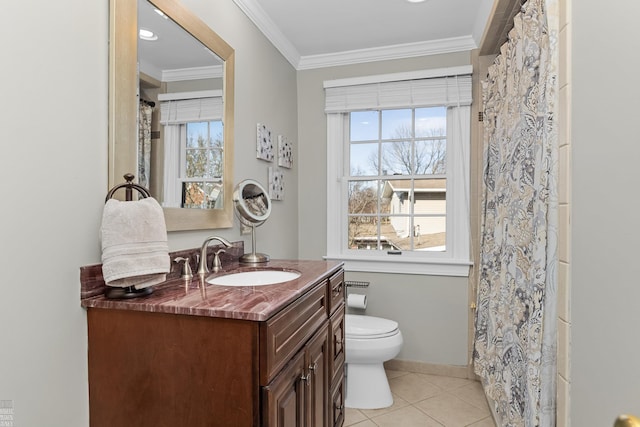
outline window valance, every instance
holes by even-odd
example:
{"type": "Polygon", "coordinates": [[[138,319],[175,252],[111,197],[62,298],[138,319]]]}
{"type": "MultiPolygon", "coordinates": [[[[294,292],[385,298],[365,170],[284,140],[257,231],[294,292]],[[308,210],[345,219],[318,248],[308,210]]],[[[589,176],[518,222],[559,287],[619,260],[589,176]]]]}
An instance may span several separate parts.
{"type": "MultiPolygon", "coordinates": [[[[203,96],[203,93],[183,93],[179,94],[164,94],[159,96],[160,104],[160,120],[161,124],[166,125],[203,121],[222,120],[223,114],[223,100],[222,96],[203,96]]],[[[216,91],[208,91],[207,95],[216,91]]]]}
{"type": "Polygon", "coordinates": [[[435,106],[442,105],[447,106],[470,105],[472,101],[471,67],[457,67],[449,69],[431,70],[427,73],[405,73],[394,75],[373,76],[365,79],[347,79],[325,82],[325,113],[337,113],[371,109],[380,109],[435,106]]]}

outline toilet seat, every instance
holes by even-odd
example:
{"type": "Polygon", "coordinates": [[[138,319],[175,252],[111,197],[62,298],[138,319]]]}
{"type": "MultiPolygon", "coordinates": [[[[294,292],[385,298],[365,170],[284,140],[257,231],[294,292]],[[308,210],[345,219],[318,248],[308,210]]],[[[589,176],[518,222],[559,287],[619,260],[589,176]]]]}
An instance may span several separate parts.
{"type": "Polygon", "coordinates": [[[361,315],[346,314],[345,325],[346,329],[345,334],[347,338],[362,339],[371,339],[384,338],[398,334],[398,323],[391,320],[377,317],[361,315]]]}

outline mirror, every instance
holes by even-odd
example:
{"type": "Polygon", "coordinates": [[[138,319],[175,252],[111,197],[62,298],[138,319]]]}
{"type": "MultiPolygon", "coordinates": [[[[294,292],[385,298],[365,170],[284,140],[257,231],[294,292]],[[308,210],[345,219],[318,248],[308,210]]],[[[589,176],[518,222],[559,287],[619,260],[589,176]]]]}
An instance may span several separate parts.
{"type": "Polygon", "coordinates": [[[271,212],[271,200],[265,188],[258,182],[254,180],[249,179],[239,182],[234,190],[233,197],[237,216],[242,224],[251,228],[252,252],[242,255],[239,260],[242,263],[260,263],[269,261],[269,256],[261,253],[256,253],[256,249],[255,228],[263,224],[268,218],[271,212]]]}
{"type": "Polygon", "coordinates": [[[146,187],[163,206],[168,231],[233,227],[232,181],[233,171],[234,50],[202,21],[175,0],[111,0],[109,96],[109,189],[121,183],[125,173],[133,173],[138,183],[146,187]],[[157,32],[158,41],[171,43],[169,48],[153,41],[138,40],[139,27],[157,32]],[[154,104],[151,123],[141,127],[145,115],[140,108],[141,104],[154,104]]]}

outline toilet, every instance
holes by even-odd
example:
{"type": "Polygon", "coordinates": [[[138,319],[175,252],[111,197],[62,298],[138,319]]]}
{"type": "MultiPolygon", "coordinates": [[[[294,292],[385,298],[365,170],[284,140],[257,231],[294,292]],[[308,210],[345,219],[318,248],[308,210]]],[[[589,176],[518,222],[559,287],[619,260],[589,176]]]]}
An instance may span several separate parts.
{"type": "Polygon", "coordinates": [[[346,391],[345,406],[350,408],[365,409],[375,409],[389,407],[394,403],[384,368],[383,363],[397,356],[401,349],[403,342],[402,335],[397,322],[382,318],[363,315],[345,314],[345,337],[346,391]]]}

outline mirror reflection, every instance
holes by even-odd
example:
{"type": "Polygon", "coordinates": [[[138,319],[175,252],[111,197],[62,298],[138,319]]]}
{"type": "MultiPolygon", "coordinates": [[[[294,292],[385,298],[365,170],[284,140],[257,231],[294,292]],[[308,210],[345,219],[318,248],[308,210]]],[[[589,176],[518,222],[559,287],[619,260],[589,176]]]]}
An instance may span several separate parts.
{"type": "Polygon", "coordinates": [[[122,183],[124,174],[134,174],[137,182],[149,188],[151,194],[163,205],[167,231],[225,228],[233,227],[233,205],[234,73],[235,63],[234,50],[203,21],[179,2],[172,0],[110,0],[109,81],[109,188],[122,183]],[[144,30],[145,40],[139,40],[140,30],[144,30]]]}
{"type": "Polygon", "coordinates": [[[224,145],[223,118],[223,62],[221,58],[182,28],[157,7],[145,0],[138,0],[138,73],[139,77],[138,156],[138,182],[149,189],[152,194],[165,208],[218,209],[223,207],[224,145]]]}

